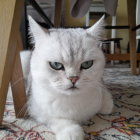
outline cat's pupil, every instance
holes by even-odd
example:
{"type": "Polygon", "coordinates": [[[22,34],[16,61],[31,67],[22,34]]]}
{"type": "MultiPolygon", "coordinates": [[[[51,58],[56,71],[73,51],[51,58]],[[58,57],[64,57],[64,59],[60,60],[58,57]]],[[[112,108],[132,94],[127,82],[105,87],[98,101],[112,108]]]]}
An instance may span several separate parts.
{"type": "Polygon", "coordinates": [[[90,61],[86,61],[81,64],[81,69],[89,69],[93,64],[93,60],[88,60],[90,61]]]}
{"type": "Polygon", "coordinates": [[[83,64],[86,68],[89,64],[89,62],[86,62],[83,64]]]}
{"type": "Polygon", "coordinates": [[[59,63],[55,62],[54,64],[56,67],[60,67],[61,65],[59,63]]]}

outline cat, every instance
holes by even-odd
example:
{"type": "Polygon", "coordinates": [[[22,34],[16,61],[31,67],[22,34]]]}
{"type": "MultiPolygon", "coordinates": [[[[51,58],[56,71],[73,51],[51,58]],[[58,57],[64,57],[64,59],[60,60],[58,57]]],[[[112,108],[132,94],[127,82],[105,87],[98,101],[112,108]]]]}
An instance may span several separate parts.
{"type": "Polygon", "coordinates": [[[91,27],[87,29],[78,28],[62,29],[64,28],[56,29],[52,29],[46,30],[41,27],[29,16],[30,31],[32,35],[35,48],[32,52],[28,51],[22,52],[21,55],[24,77],[29,77],[26,83],[27,88],[29,93],[28,105],[28,109],[29,115],[39,122],[48,125],[56,135],[56,140],[84,140],[84,132],[80,124],[80,123],[89,119],[97,113],[108,114],[112,112],[113,106],[113,101],[112,97],[110,93],[102,83],[102,77],[104,69],[105,64],[105,60],[104,55],[102,51],[99,47],[102,32],[104,23],[104,16],[97,22],[91,27]]]}

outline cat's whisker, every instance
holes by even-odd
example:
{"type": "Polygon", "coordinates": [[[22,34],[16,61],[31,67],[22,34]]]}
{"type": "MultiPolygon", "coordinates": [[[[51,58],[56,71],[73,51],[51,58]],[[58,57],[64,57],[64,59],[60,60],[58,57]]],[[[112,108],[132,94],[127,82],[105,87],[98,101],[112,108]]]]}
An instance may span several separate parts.
{"type": "Polygon", "coordinates": [[[70,85],[63,82],[56,82],[52,85],[61,86],[67,86],[70,85]]]}
{"type": "MultiPolygon", "coordinates": [[[[21,110],[18,112],[17,117],[22,115],[24,112],[24,116],[23,116],[24,118],[27,114],[27,103],[25,103],[21,110]]],[[[11,84],[11,88],[13,88],[15,86],[21,81],[26,79],[26,77],[21,77],[13,83],[11,84]]]]}
{"type": "Polygon", "coordinates": [[[67,88],[71,86],[68,85],[57,85],[53,87],[60,88],[67,88]]]}

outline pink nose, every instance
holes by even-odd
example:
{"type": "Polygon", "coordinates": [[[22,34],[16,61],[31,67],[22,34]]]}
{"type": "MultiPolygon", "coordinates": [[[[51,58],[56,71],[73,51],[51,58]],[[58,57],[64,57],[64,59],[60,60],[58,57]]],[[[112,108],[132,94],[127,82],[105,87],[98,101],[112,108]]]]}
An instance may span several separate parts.
{"type": "Polygon", "coordinates": [[[72,76],[67,79],[71,80],[72,83],[75,84],[79,78],[78,76],[72,76]]]}

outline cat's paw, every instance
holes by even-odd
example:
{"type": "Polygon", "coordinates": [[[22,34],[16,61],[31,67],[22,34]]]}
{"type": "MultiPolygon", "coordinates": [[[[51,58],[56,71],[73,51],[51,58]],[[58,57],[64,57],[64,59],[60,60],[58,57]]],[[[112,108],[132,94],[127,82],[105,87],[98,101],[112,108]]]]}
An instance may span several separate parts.
{"type": "Polygon", "coordinates": [[[84,140],[84,133],[82,129],[79,125],[71,125],[73,126],[69,126],[65,128],[59,132],[58,133],[57,135],[56,133],[56,140],[84,140]]]}
{"type": "Polygon", "coordinates": [[[110,93],[109,92],[106,96],[105,94],[105,99],[104,97],[103,102],[101,110],[100,109],[99,113],[104,114],[110,114],[112,111],[114,106],[112,97],[110,93]]]}

